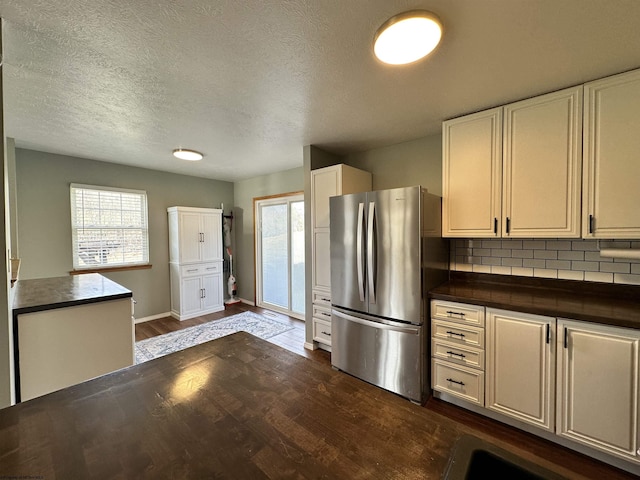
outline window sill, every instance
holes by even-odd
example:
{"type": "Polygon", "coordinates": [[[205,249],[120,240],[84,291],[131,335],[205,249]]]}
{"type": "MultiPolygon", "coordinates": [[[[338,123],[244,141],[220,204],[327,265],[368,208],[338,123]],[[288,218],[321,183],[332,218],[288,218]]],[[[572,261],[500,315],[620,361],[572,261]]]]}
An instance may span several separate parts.
{"type": "Polygon", "coordinates": [[[148,269],[152,268],[152,264],[143,264],[141,265],[122,266],[116,267],[103,267],[92,269],[73,270],[68,273],[71,275],[78,275],[90,273],[102,273],[135,270],[148,269]]]}

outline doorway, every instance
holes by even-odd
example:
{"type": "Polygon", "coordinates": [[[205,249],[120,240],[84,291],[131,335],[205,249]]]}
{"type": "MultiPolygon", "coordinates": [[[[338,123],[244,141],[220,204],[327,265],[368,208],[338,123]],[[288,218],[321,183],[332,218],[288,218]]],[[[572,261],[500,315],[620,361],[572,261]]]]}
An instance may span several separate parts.
{"type": "Polygon", "coordinates": [[[256,302],[258,306],[280,312],[304,320],[305,308],[305,257],[304,220],[304,195],[300,192],[254,199],[256,266],[256,302]]]}

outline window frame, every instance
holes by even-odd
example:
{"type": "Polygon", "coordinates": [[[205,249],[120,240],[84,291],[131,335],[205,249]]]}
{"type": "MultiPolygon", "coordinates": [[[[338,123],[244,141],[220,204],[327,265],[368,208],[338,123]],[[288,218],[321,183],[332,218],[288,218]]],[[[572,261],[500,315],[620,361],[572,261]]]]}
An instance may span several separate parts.
{"type": "Polygon", "coordinates": [[[149,259],[150,252],[149,239],[149,227],[148,198],[147,191],[104,186],[71,183],[69,188],[70,196],[70,215],[72,246],[72,259],[73,269],[70,273],[74,274],[107,271],[115,271],[133,269],[150,268],[149,259]],[[101,230],[121,231],[129,228],[143,231],[143,243],[142,260],[108,264],[109,263],[100,263],[93,265],[80,265],[81,261],[78,252],[78,232],[87,227],[83,223],[79,223],[77,219],[77,214],[82,211],[84,220],[84,209],[76,209],[75,201],[78,190],[85,190],[97,192],[110,192],[139,195],[142,200],[143,204],[141,208],[142,218],[142,222],[140,226],[132,227],[125,227],[124,225],[109,227],[101,226],[92,226],[101,230]]]}

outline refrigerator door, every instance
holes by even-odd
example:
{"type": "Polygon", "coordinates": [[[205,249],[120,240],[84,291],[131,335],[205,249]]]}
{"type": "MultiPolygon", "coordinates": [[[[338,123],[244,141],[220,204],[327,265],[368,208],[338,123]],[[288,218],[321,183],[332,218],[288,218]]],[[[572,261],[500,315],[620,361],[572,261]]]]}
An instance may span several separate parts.
{"type": "Polygon", "coordinates": [[[418,324],[422,323],[421,237],[422,202],[421,202],[422,191],[420,187],[409,187],[368,193],[367,216],[367,263],[368,313],[387,318],[418,324]]]}
{"type": "Polygon", "coordinates": [[[423,327],[388,321],[379,321],[374,317],[362,314],[356,315],[337,308],[332,308],[332,352],[331,361],[333,366],[368,382],[401,395],[419,403],[422,401],[424,362],[426,358],[423,327]]]}
{"type": "Polygon", "coordinates": [[[366,193],[360,193],[330,198],[330,221],[331,227],[330,236],[331,280],[331,304],[358,311],[367,311],[365,250],[366,246],[366,193]]]}

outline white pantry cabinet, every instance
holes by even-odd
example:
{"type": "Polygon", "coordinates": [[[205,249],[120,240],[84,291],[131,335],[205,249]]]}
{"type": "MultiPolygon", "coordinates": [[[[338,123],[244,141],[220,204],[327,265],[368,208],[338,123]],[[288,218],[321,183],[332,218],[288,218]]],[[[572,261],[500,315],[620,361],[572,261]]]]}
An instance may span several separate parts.
{"type": "Polygon", "coordinates": [[[584,131],[583,238],[640,238],[640,143],[640,69],[595,81],[585,84],[585,97],[584,101],[585,121],[584,131]]]}
{"type": "Polygon", "coordinates": [[[639,414],[639,361],[640,331],[636,330],[558,319],[557,357],[557,434],[572,440],[635,462],[640,461],[638,454],[639,414]]]}
{"type": "Polygon", "coordinates": [[[314,332],[314,340],[329,348],[331,342],[330,317],[320,316],[318,312],[330,312],[331,305],[330,238],[330,223],[329,198],[333,196],[362,192],[371,190],[372,184],[371,173],[342,164],[331,166],[311,171],[311,212],[312,286],[313,310],[312,317],[314,332]]]}
{"type": "Polygon", "coordinates": [[[487,308],[486,313],[486,353],[486,408],[550,431],[554,431],[555,353],[555,340],[556,322],[555,318],[487,308]]]}
{"type": "Polygon", "coordinates": [[[582,85],[447,121],[443,123],[443,236],[475,238],[480,237],[580,237],[581,142],[582,130],[582,85]]]}
{"type": "Polygon", "coordinates": [[[170,259],[171,301],[171,315],[180,320],[184,320],[198,316],[224,310],[223,284],[222,219],[222,210],[190,207],[169,207],[168,212],[170,259]]]}

